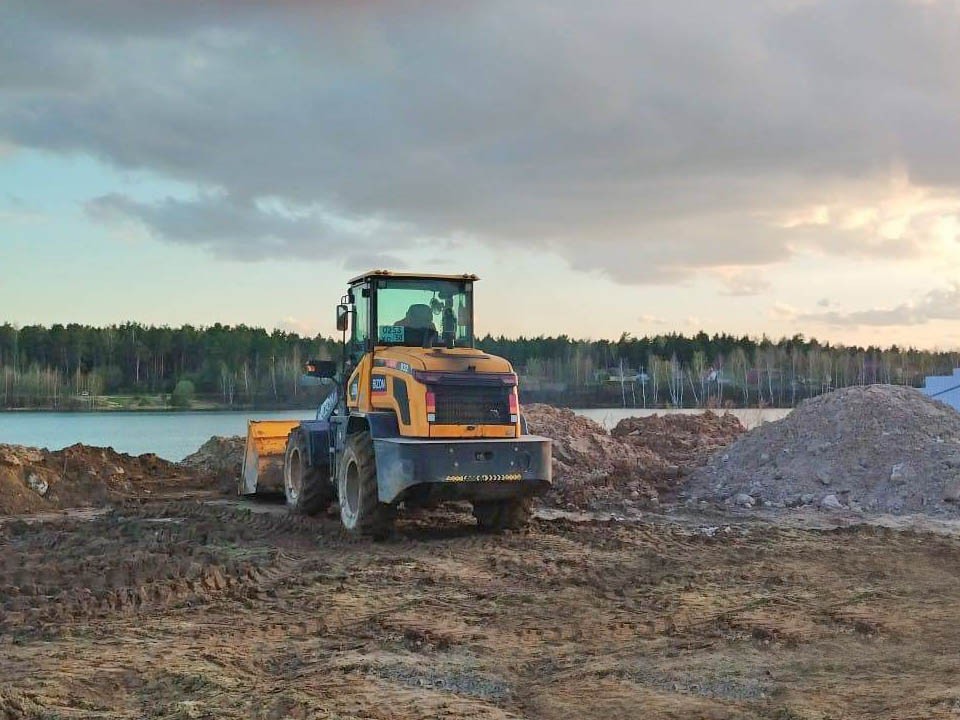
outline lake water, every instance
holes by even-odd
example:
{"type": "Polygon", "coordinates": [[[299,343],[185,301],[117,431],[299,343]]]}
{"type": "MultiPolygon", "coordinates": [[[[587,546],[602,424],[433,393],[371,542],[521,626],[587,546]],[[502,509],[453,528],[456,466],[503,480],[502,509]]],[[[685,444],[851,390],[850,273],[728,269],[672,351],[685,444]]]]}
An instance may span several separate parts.
{"type": "MultiPolygon", "coordinates": [[[[178,461],[195,450],[211,436],[245,435],[247,419],[312,419],[314,411],[281,411],[264,413],[222,412],[188,412],[160,413],[138,412],[78,413],[17,412],[0,413],[0,444],[17,444],[58,449],[77,443],[98,446],[108,446],[129,454],[153,453],[170,460],[178,461]]],[[[577,409],[579,413],[611,428],[622,418],[646,416],[668,412],[698,413],[698,410],[656,410],[603,408],[599,409],[577,409]]],[[[784,418],[789,410],[731,410],[749,429],[763,422],[784,418]]]]}

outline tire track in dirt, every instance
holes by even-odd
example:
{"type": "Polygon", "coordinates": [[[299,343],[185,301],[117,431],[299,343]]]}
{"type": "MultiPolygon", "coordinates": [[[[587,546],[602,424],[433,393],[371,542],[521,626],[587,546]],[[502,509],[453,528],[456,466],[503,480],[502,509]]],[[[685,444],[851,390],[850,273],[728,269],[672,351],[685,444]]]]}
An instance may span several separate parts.
{"type": "Polygon", "coordinates": [[[288,515],[281,506],[173,502],[128,504],[98,518],[41,523],[7,522],[0,526],[0,715],[10,706],[25,716],[136,718],[480,717],[595,718],[618,717],[744,717],[949,717],[953,707],[953,651],[960,640],[960,539],[871,528],[813,531],[754,525],[707,533],[665,521],[631,525],[602,522],[537,521],[524,533],[482,536],[465,513],[452,510],[401,519],[396,537],[381,544],[347,538],[333,517],[303,518],[288,515]]]}

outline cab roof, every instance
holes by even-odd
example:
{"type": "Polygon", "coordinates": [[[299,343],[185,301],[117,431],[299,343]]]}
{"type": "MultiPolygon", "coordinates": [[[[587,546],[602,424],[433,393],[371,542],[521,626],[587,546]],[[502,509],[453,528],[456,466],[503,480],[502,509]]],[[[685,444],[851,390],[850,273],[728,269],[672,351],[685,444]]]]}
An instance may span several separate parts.
{"type": "Polygon", "coordinates": [[[388,270],[377,269],[366,272],[349,280],[348,284],[353,285],[363,281],[375,278],[395,278],[418,279],[433,279],[457,281],[475,281],[479,280],[478,276],[474,274],[431,274],[415,273],[395,272],[388,270]]]}

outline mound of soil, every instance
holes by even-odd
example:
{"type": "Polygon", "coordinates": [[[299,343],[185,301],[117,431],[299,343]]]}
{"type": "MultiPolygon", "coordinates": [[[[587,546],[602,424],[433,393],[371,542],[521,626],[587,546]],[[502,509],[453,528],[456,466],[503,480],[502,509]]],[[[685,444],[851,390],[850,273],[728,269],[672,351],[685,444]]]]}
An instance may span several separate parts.
{"type": "Polygon", "coordinates": [[[238,436],[225,437],[221,436],[211,436],[197,451],[183,459],[180,464],[184,468],[195,474],[215,478],[223,492],[235,492],[237,479],[241,473],[243,457],[245,446],[245,438],[238,436]]]}
{"type": "MultiPolygon", "coordinates": [[[[602,509],[622,509],[625,503],[643,505],[658,499],[657,480],[677,477],[677,468],[647,449],[613,437],[600,425],[571,411],[544,405],[524,405],[524,413],[530,432],[553,439],[554,490],[546,500],[552,504],[567,507],[602,509]]],[[[219,437],[213,436],[197,451],[183,460],[180,465],[191,472],[218,479],[222,490],[232,492],[241,469],[245,442],[243,437],[219,437]]]]}
{"type": "Polygon", "coordinates": [[[669,414],[638,418],[627,418],[620,421],[611,433],[614,437],[627,440],[636,447],[641,447],[658,455],[668,463],[677,466],[681,473],[703,466],[718,449],[728,446],[742,435],[747,430],[736,416],[729,414],[718,415],[710,410],[702,414],[669,414]]]}
{"type": "Polygon", "coordinates": [[[599,509],[648,504],[659,500],[655,480],[677,474],[677,469],[648,449],[614,437],[600,424],[567,410],[540,404],[533,404],[522,407],[530,433],[553,439],[553,489],[546,499],[556,504],[568,507],[599,509]]]}
{"type": "Polygon", "coordinates": [[[185,474],[175,465],[151,453],[135,457],[106,448],[91,447],[78,444],[59,451],[54,451],[11,445],[0,445],[0,515],[16,514],[60,509],[70,507],[103,505],[113,500],[154,492],[163,485],[183,483],[185,474]]]}
{"type": "Polygon", "coordinates": [[[831,510],[851,509],[868,513],[891,513],[960,514],[960,413],[908,387],[876,385],[843,389],[804,402],[784,420],[760,426],[712,457],[708,465],[693,474],[688,489],[690,496],[747,506],[763,502],[778,506],[818,505],[831,510]]]}

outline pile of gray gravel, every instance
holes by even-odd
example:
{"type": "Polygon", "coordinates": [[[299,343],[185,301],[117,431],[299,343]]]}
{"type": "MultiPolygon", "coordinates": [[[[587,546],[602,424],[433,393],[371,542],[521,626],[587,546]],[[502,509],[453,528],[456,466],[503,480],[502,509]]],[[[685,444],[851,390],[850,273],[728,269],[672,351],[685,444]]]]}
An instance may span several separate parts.
{"type": "Polygon", "coordinates": [[[848,510],[872,514],[899,514],[960,515],[960,413],[914,389],[900,386],[875,385],[843,389],[804,402],[783,420],[758,427],[712,457],[707,465],[693,473],[685,491],[688,497],[745,507],[759,506],[790,507],[812,505],[831,510],[848,510]]]}

